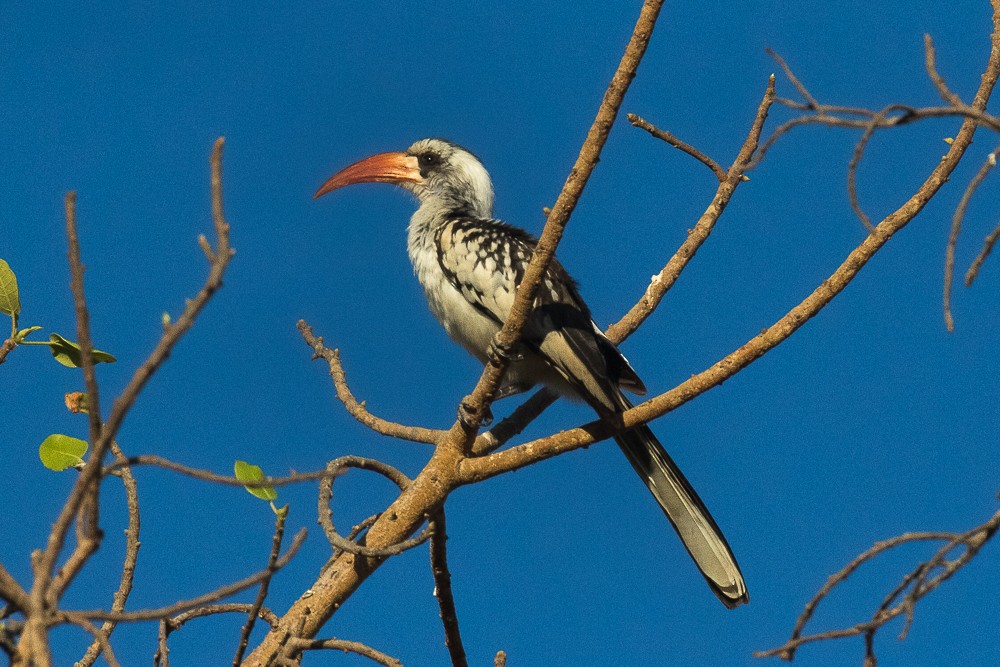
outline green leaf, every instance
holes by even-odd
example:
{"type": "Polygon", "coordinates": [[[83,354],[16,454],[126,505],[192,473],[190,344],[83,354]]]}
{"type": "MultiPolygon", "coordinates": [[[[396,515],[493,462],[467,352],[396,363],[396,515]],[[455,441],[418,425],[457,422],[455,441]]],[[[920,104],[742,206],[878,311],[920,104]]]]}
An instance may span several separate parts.
{"type": "Polygon", "coordinates": [[[19,344],[23,344],[27,336],[34,332],[42,329],[44,327],[38,326],[31,326],[17,331],[14,335],[14,340],[19,344]]]}
{"type": "MultiPolygon", "coordinates": [[[[265,477],[260,467],[237,459],[234,465],[234,472],[237,479],[242,482],[258,482],[263,481],[265,477]]],[[[262,486],[258,487],[244,487],[247,491],[256,497],[266,501],[273,501],[277,499],[278,495],[275,489],[269,486],[262,486]]]]}
{"type": "Polygon", "coordinates": [[[52,434],[45,439],[39,448],[39,456],[44,466],[52,470],[60,471],[83,464],[82,456],[87,452],[88,445],[86,441],[60,434],[52,434]]]}
{"type": "MultiPolygon", "coordinates": [[[[54,333],[49,336],[50,341],[48,344],[54,358],[61,364],[68,367],[75,368],[82,366],[82,352],[79,344],[68,340],[58,334],[54,333]]],[[[101,362],[110,363],[115,362],[116,358],[111,354],[95,349],[92,352],[92,358],[95,364],[101,362]]]]}
{"type": "Polygon", "coordinates": [[[13,317],[19,314],[21,308],[19,300],[19,295],[16,277],[14,273],[10,268],[6,261],[0,259],[0,312],[13,317]]]}

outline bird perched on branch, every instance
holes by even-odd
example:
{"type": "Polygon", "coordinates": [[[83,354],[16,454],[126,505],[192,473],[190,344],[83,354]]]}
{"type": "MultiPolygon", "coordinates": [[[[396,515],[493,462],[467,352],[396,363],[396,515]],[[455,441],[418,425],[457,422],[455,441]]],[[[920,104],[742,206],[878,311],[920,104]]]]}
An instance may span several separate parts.
{"type": "MultiPolygon", "coordinates": [[[[420,204],[408,227],[408,253],[432,311],[452,338],[485,364],[495,337],[508,315],[536,242],[530,234],[492,218],[494,196],[491,178],[477,157],[465,149],[442,139],[423,139],[401,152],[380,153],[352,164],[331,177],[314,194],[315,199],[341,187],[368,181],[395,184],[414,193],[420,204]]],[[[498,395],[511,395],[542,382],[563,394],[584,400],[605,419],[613,420],[632,405],[621,390],[645,394],[644,384],[614,344],[597,327],[571,276],[553,259],[538,290],[534,307],[526,322],[518,347],[514,350],[498,395]]],[[[648,427],[644,425],[617,433],[615,439],[672,524],[714,593],[730,609],[748,601],[746,586],[730,548],[704,504],[648,427]]]]}

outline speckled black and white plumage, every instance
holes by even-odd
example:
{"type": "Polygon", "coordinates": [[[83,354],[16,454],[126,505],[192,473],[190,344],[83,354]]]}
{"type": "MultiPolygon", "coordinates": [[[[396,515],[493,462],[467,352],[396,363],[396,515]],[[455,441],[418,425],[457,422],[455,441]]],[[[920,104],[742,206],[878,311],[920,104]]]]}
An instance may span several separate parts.
{"type": "MultiPolygon", "coordinates": [[[[453,339],[484,362],[492,341],[507,317],[536,242],[530,234],[492,218],[494,193],[488,173],[473,153],[442,139],[423,139],[402,153],[380,154],[342,170],[321,188],[317,196],[343,185],[368,181],[392,182],[411,191],[421,202],[408,227],[408,252],[433,314],[453,339]]],[[[645,386],[625,358],[595,324],[575,282],[557,261],[552,262],[539,288],[534,309],[525,324],[520,343],[504,377],[504,393],[542,383],[589,403],[602,417],[611,418],[632,406],[621,389],[645,394],[645,386]]],[[[714,592],[730,608],[749,601],[744,581],[727,542],[702,501],[647,426],[640,426],[618,434],[616,440],[667,516],[714,592]]]]}

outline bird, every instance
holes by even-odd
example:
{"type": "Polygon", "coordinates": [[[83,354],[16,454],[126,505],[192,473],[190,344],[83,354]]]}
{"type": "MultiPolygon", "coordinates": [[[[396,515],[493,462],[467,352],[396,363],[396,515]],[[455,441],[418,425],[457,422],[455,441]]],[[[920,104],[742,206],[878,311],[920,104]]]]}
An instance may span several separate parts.
{"type": "MultiPolygon", "coordinates": [[[[369,182],[393,184],[411,192],[420,204],[407,225],[408,254],[431,311],[452,339],[485,364],[494,352],[493,339],[505,322],[537,242],[531,233],[493,218],[494,191],[490,175],[476,154],[445,139],[429,138],[417,141],[404,151],[379,153],[351,164],[327,179],[314,194],[314,199],[346,186],[369,182]]],[[[626,358],[596,325],[575,281],[555,258],[540,283],[533,308],[524,325],[520,341],[507,357],[509,361],[497,397],[515,394],[541,384],[590,405],[601,418],[613,421],[632,406],[624,391],[645,395],[646,387],[626,358]]],[[[708,509],[648,426],[642,425],[618,432],[614,439],[670,521],[713,592],[728,609],[750,602],[746,584],[732,550],[708,509]]]]}

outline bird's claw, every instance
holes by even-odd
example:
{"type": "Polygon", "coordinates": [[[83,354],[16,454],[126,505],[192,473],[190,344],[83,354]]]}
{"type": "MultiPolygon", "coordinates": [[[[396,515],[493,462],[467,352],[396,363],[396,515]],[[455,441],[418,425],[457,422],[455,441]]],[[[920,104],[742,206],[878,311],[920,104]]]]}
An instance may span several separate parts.
{"type": "Polygon", "coordinates": [[[490,343],[487,352],[488,359],[495,365],[520,361],[523,359],[524,355],[520,352],[516,352],[508,348],[502,348],[494,338],[490,343]]]}
{"type": "Polygon", "coordinates": [[[477,430],[481,428],[488,427],[493,421],[493,416],[490,408],[486,406],[481,409],[481,415],[477,420],[474,408],[468,401],[468,396],[460,402],[458,412],[458,418],[465,427],[472,430],[477,430]]]}

